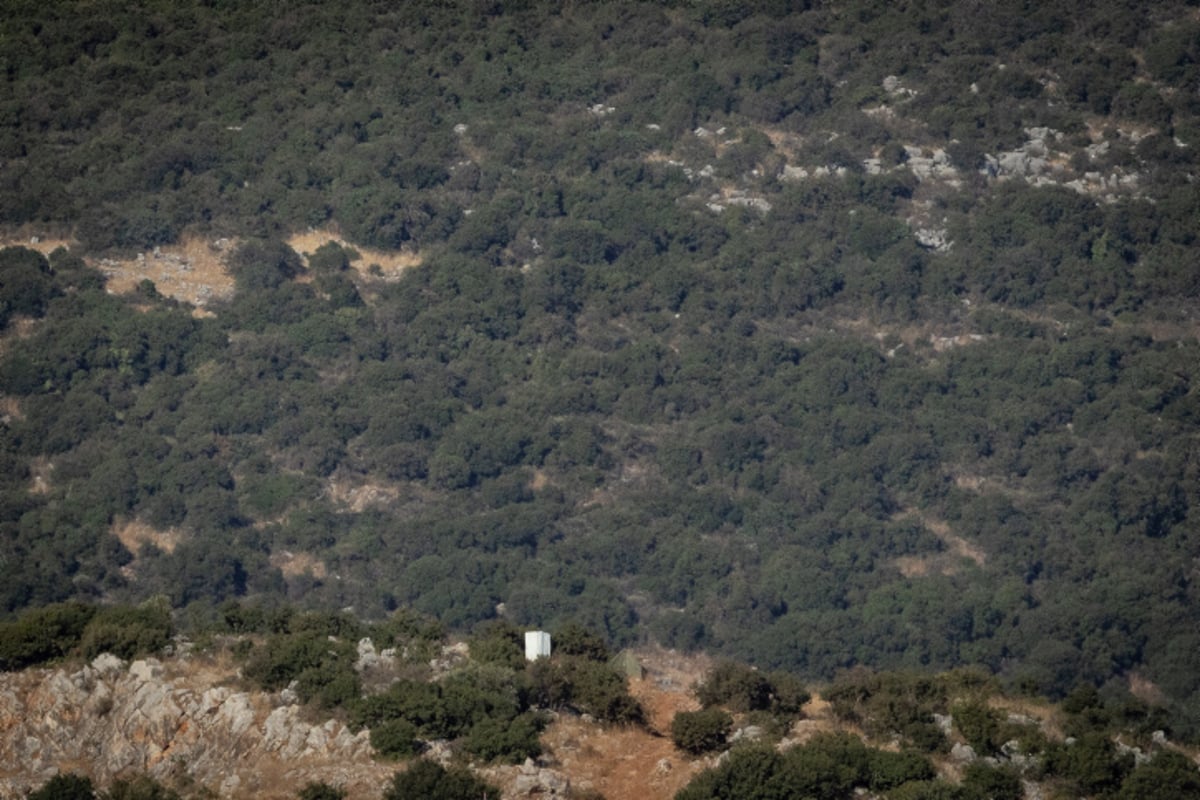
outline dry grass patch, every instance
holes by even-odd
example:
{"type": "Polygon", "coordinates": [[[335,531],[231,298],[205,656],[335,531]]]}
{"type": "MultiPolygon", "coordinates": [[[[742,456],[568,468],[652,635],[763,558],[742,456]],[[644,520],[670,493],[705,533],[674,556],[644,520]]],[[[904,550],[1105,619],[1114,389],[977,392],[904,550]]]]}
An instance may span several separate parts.
{"type": "Polygon", "coordinates": [[[149,253],[141,253],[131,259],[101,259],[91,264],[106,275],[108,291],[120,294],[132,293],[141,281],[147,279],[152,281],[159,293],[201,308],[211,301],[232,297],[235,282],[225,266],[225,258],[235,245],[227,240],[210,241],[198,235],[187,235],[178,244],[162,246],[149,253]]]}
{"type": "Polygon", "coordinates": [[[23,414],[21,408],[19,398],[4,395],[0,395],[0,423],[9,424],[14,421],[23,419],[23,414]]]}
{"type": "Polygon", "coordinates": [[[355,513],[360,513],[371,508],[388,508],[401,497],[400,487],[373,483],[355,483],[348,480],[332,478],[326,484],[325,494],[330,500],[355,513]]]}
{"type": "Polygon", "coordinates": [[[52,488],[51,478],[54,467],[53,463],[46,456],[34,456],[30,462],[31,483],[29,491],[34,494],[47,494],[52,488]]]}
{"type": "Polygon", "coordinates": [[[113,524],[111,533],[132,553],[136,556],[144,545],[150,544],[166,553],[172,553],[183,538],[183,532],[176,528],[160,530],[142,521],[135,519],[126,520],[116,519],[113,524]]]}
{"type": "Polygon", "coordinates": [[[363,276],[369,276],[369,270],[372,265],[378,265],[385,280],[396,280],[402,272],[421,263],[422,259],[419,254],[410,252],[393,252],[364,247],[348,242],[333,229],[318,229],[296,234],[287,239],[287,245],[306,258],[323,245],[333,242],[344,248],[354,250],[360,254],[361,258],[351,263],[351,267],[363,276]]]}
{"type": "Polygon", "coordinates": [[[317,579],[324,579],[327,575],[327,568],[323,561],[308,553],[294,553],[290,551],[284,550],[271,553],[269,560],[271,566],[278,568],[286,578],[307,574],[317,579]]]}
{"type": "Polygon", "coordinates": [[[11,232],[5,235],[0,235],[0,248],[13,247],[24,247],[32,249],[47,255],[59,248],[69,249],[73,243],[65,238],[54,236],[46,236],[33,231],[25,232],[11,232]]]}

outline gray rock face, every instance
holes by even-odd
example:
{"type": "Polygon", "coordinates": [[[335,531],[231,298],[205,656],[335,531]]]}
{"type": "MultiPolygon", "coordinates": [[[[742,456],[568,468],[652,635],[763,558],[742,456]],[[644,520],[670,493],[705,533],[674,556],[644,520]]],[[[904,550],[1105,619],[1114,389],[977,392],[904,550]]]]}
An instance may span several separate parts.
{"type": "Polygon", "coordinates": [[[118,777],[143,773],[166,783],[184,776],[225,798],[292,798],[308,781],[322,781],[350,789],[352,794],[377,795],[394,767],[374,763],[367,731],[353,733],[337,720],[312,722],[297,705],[281,705],[280,697],[258,692],[245,692],[193,678],[178,662],[170,672],[154,658],[126,664],[112,655],[102,655],[80,669],[33,670],[0,674],[0,797],[21,797],[64,768],[87,773],[99,787],[118,777]]]}
{"type": "Polygon", "coordinates": [[[517,797],[567,797],[570,789],[570,782],[566,776],[553,770],[538,767],[531,760],[527,760],[520,768],[513,783],[512,794],[517,797]]]}

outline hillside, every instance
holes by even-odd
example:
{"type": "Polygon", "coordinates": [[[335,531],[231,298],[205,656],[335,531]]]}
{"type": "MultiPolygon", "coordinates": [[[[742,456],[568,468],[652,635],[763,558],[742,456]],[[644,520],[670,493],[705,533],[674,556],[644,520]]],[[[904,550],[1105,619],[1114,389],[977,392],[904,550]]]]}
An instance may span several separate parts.
{"type": "Polygon", "coordinates": [[[11,247],[0,253],[0,611],[9,617],[61,601],[134,602],[165,595],[181,627],[203,628],[233,599],[266,609],[284,602],[380,621],[399,608],[431,615],[460,633],[495,619],[550,629],[574,619],[611,641],[703,650],[824,680],[853,667],[929,670],[975,665],[1024,690],[1060,699],[1083,684],[1166,708],[1173,737],[1200,734],[1196,573],[1200,500],[1200,273],[1195,271],[1200,21],[1192,4],[1102,4],[1083,16],[1063,4],[870,3],[374,4],[131,3],[14,4],[0,24],[6,98],[0,103],[0,224],[11,247]]]}
{"type": "MultiPolygon", "coordinates": [[[[1200,777],[1191,752],[1088,693],[1075,693],[1063,704],[1002,693],[976,673],[931,675],[855,673],[825,686],[786,719],[738,707],[745,699],[729,694],[720,705],[734,709],[728,738],[704,752],[688,752],[677,744],[677,720],[712,706],[711,690],[731,667],[657,648],[637,651],[643,673],[629,679],[629,689],[646,710],[645,723],[613,725],[569,709],[548,710],[539,753],[521,763],[487,762],[468,751],[469,741],[426,741],[421,759],[387,757],[375,747],[377,731],[353,730],[344,713],[299,702],[294,685],[271,693],[248,683],[234,638],[213,649],[176,638],[171,655],[124,660],[110,654],[0,676],[0,797],[23,797],[64,773],[82,777],[98,788],[140,787],[141,794],[113,795],[158,798],[296,798],[317,787],[349,797],[386,797],[395,777],[423,763],[463,764],[510,800],[539,797],[661,800],[725,796],[714,787],[749,780],[735,791],[738,798],[773,796],[766,757],[803,764],[810,787],[806,796],[826,798],[1000,798],[1089,796],[1096,792],[1122,800],[1153,796],[1183,799],[1200,795],[1200,777]],[[906,733],[923,714],[937,738],[916,746],[906,733]]],[[[362,639],[355,669],[386,695],[414,665],[382,657],[362,639]]],[[[435,681],[446,686],[479,669],[462,644],[446,642],[435,657],[435,681]]]]}

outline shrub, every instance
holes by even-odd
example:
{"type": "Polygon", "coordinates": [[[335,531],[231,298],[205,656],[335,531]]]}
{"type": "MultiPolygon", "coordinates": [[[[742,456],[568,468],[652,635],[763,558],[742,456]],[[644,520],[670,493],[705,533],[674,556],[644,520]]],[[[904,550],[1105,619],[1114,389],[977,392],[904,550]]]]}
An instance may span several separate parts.
{"type": "Polygon", "coordinates": [[[93,800],[97,796],[91,780],[86,777],[70,773],[56,775],[37,790],[27,795],[27,800],[93,800]]]}
{"type": "Polygon", "coordinates": [[[1019,776],[1011,769],[994,767],[984,762],[976,761],[967,766],[963,776],[962,786],[969,797],[993,800],[1019,800],[1025,795],[1019,776]]]}
{"type": "Polygon", "coordinates": [[[545,722],[540,716],[530,713],[524,713],[511,720],[494,717],[485,717],[476,722],[463,740],[463,748],[469,753],[487,761],[499,760],[509,763],[520,763],[529,758],[535,758],[542,753],[539,736],[545,722]]]}
{"type": "Polygon", "coordinates": [[[346,790],[339,789],[322,782],[311,782],[302,788],[298,794],[299,800],[343,800],[347,794],[346,790]]]}
{"type": "Polygon", "coordinates": [[[678,712],[672,720],[671,729],[672,740],[677,747],[693,755],[698,755],[727,747],[727,739],[734,723],[730,714],[718,708],[708,708],[693,712],[678,712]]]}
{"type": "Polygon", "coordinates": [[[595,661],[607,661],[610,656],[609,649],[602,638],[584,627],[575,623],[569,623],[555,633],[553,640],[555,652],[562,655],[570,655],[583,657],[595,661]]]}
{"type": "Polygon", "coordinates": [[[17,670],[63,656],[76,647],[86,627],[96,613],[95,608],[77,603],[63,603],[25,612],[15,621],[0,624],[0,670],[17,670]]]}
{"type": "Polygon", "coordinates": [[[466,769],[459,767],[445,768],[436,763],[419,759],[405,770],[396,774],[393,778],[391,786],[383,793],[384,800],[478,800],[485,797],[500,797],[500,791],[477,778],[466,769]]]}
{"type": "Polygon", "coordinates": [[[929,759],[917,753],[906,751],[898,753],[880,750],[871,750],[868,757],[869,781],[870,789],[878,791],[885,791],[909,782],[930,780],[936,777],[936,772],[929,759]]]}
{"type": "Polygon", "coordinates": [[[80,648],[84,657],[90,659],[106,651],[126,660],[157,651],[169,644],[172,631],[170,612],[165,602],[152,602],[135,608],[120,606],[100,609],[90,621],[82,634],[80,648]]]}
{"type": "Polygon", "coordinates": [[[998,753],[1001,745],[1001,719],[999,713],[980,702],[968,702],[956,706],[953,710],[953,720],[955,725],[971,747],[981,756],[998,753]]]}
{"type": "Polygon", "coordinates": [[[143,775],[128,779],[119,779],[113,782],[105,796],[105,800],[182,800],[179,793],[164,786],[149,776],[143,775]]]}
{"type": "Polygon", "coordinates": [[[400,758],[410,756],[417,752],[419,745],[417,738],[417,729],[415,725],[403,718],[394,718],[382,722],[370,728],[370,742],[380,756],[387,758],[400,758]]]}
{"type": "Polygon", "coordinates": [[[723,661],[714,666],[696,690],[697,697],[704,707],[724,705],[732,710],[741,712],[768,709],[771,701],[771,684],[763,675],[748,666],[729,661],[723,661]]]}

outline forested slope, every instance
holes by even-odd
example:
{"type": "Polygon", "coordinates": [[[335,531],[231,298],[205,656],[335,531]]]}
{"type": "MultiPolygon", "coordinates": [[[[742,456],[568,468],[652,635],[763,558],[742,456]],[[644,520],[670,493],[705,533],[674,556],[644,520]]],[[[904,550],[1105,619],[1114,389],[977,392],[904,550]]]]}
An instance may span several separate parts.
{"type": "Polygon", "coordinates": [[[1,22],[0,223],[75,237],[71,252],[2,251],[0,587],[6,612],[72,597],[134,599],[162,593],[197,617],[228,597],[280,599],[375,617],[407,605],[461,628],[502,613],[519,624],[555,625],[571,617],[619,642],[644,637],[822,676],[855,664],[934,668],[976,663],[1051,695],[1081,683],[1142,686],[1186,721],[1200,719],[1196,573],[1200,489],[1196,238],[1200,20],[1186,3],[1106,4],[1083,17],[1065,5],[1020,3],[568,5],[484,3],[458,9],[363,2],[340,6],[260,3],[16,4],[1,22]],[[187,232],[239,242],[229,258],[237,293],[200,316],[146,284],[133,296],[113,296],[81,257],[146,252],[187,232]],[[331,245],[303,259],[282,241],[306,227],[332,228],[359,245],[408,250],[422,262],[398,278],[350,266],[356,254],[331,245]],[[134,553],[113,534],[132,522],[158,534],[134,553]]]}

